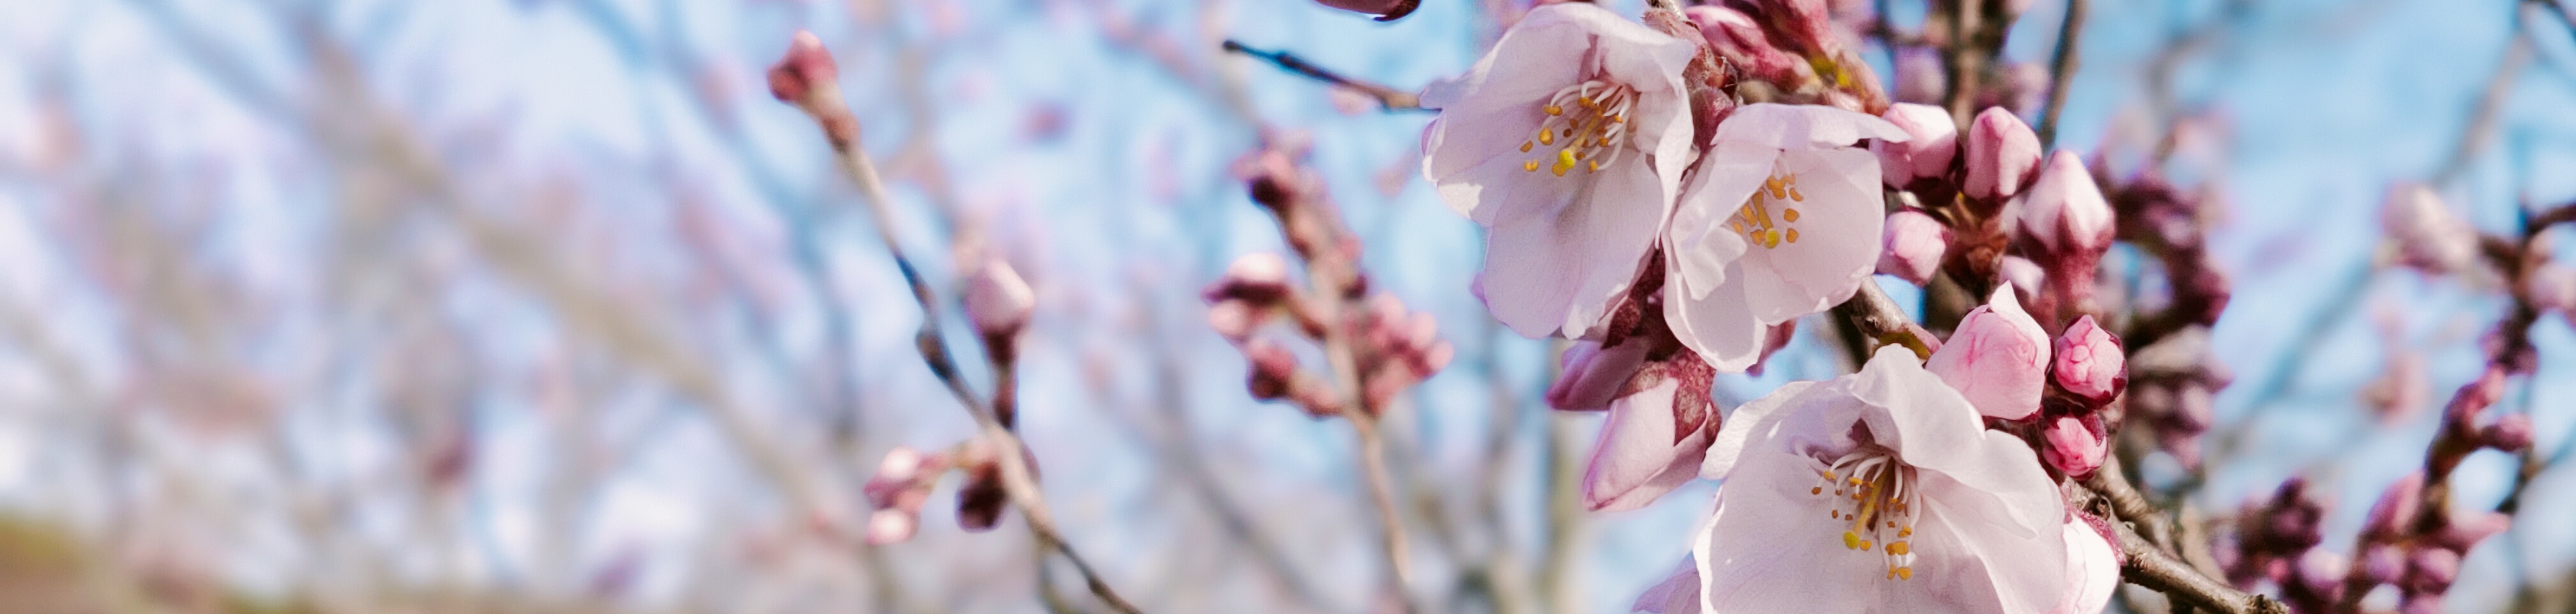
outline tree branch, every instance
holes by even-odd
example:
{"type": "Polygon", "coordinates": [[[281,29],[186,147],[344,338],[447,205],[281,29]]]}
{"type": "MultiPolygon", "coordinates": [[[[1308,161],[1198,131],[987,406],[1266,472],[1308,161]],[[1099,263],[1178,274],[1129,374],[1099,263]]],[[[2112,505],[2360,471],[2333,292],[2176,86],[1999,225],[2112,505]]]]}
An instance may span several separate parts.
{"type": "Polygon", "coordinates": [[[1253,48],[1231,39],[1222,42],[1226,51],[1258,58],[1289,72],[1359,92],[1375,99],[1383,110],[1393,111],[1406,110],[1424,110],[1417,95],[1384,85],[1348,77],[1314,64],[1285,51],[1267,51],[1253,48]]]}

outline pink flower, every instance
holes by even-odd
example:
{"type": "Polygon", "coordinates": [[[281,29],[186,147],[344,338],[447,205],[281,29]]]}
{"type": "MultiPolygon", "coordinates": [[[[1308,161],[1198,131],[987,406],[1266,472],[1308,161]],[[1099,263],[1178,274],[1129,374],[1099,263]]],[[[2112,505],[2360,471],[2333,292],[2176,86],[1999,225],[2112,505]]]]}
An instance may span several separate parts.
{"type": "Polygon", "coordinates": [[[1424,173],[1451,207],[1489,229],[1482,289],[1493,316],[1524,336],[1585,336],[1595,333],[1613,302],[1624,295],[1672,206],[1682,169],[1690,161],[1692,128],[1681,74],[1697,47],[1587,3],[1539,6],[1514,25],[1466,75],[1432,85],[1423,95],[1425,105],[1442,110],[1424,136],[1424,173]]]}
{"type": "Polygon", "coordinates": [[[1035,298],[1032,289],[1005,260],[993,259],[980,266],[970,281],[965,293],[964,300],[969,318],[986,337],[1007,337],[1015,334],[1026,326],[1035,305],[1035,298]]]}
{"type": "Polygon", "coordinates": [[[2065,600],[2049,614],[2095,614],[2103,612],[2114,590],[2119,587],[2119,556],[2107,537],[2081,518],[2068,520],[2063,528],[2067,549],[2068,561],[2066,581],[2070,587],[2065,600]]]}
{"type": "Polygon", "coordinates": [[[1570,345],[1561,355],[1561,374],[1544,396],[1552,407],[1562,410],[1606,410],[1615,398],[1624,390],[1629,380],[1644,367],[1650,344],[1640,340],[1605,349],[1596,341],[1577,341],[1570,345]]]}
{"type": "Polygon", "coordinates": [[[1694,614],[1700,611],[1700,583],[1695,559],[1686,555],[1679,567],[1664,580],[1644,591],[1632,606],[1632,612],[1648,612],[1656,614],[1694,614]]]}
{"type": "Polygon", "coordinates": [[[2555,312],[2563,314],[2576,313],[2576,269],[2552,264],[2545,264],[2526,274],[2523,284],[2523,296],[2532,306],[2544,312],[2555,312]]]}
{"type": "Polygon", "coordinates": [[[2045,445],[2041,451],[2042,460],[2067,475],[2078,478],[2091,475],[2102,463],[2107,449],[2107,434],[2100,418],[2094,414],[2060,416],[2049,422],[2041,434],[2045,445]]]}
{"type": "Polygon", "coordinates": [[[1924,366],[1947,382],[1986,416],[2010,420],[2026,419],[2038,410],[2051,358],[2050,340],[2043,329],[2021,308],[2009,283],[1995,291],[1988,304],[1972,310],[1962,319],[1956,331],[1924,366]]]}
{"type": "MultiPolygon", "coordinates": [[[[1699,422],[1691,422],[1687,431],[1677,430],[1676,412],[1683,378],[1665,378],[1661,381],[1613,401],[1584,477],[1583,492],[1587,508],[1596,511],[1621,511],[1639,508],[1695,477],[1697,469],[1702,462],[1712,433],[1699,422]]],[[[1706,412],[1702,418],[1713,418],[1713,412],[1706,412]]]]}
{"type": "Polygon", "coordinates": [[[1694,543],[1704,613],[1811,612],[1823,613],[1957,611],[2041,614],[2057,610],[2094,586],[2098,552],[2070,547],[2065,504],[2028,445],[2013,435],[1985,429],[1978,410],[1949,385],[1922,368],[1910,351],[1893,346],[1881,350],[1857,373],[1824,382],[1794,382],[1732,414],[1709,449],[1702,475],[1725,479],[1713,513],[1694,543]]]}
{"type": "Polygon", "coordinates": [[[1895,276],[1915,285],[1923,285],[1933,277],[1942,261],[1950,238],[1948,227],[1924,212],[1908,209],[1889,214],[1886,219],[1880,258],[1874,272],[1895,276]]]}
{"type": "Polygon", "coordinates": [[[1873,144],[1870,149],[1879,156],[1883,181],[1887,186],[1903,188],[1918,179],[1943,177],[1947,175],[1958,153],[1957,128],[1949,113],[1939,107],[1921,104],[1899,103],[1889,107],[1881,116],[1908,134],[1910,139],[1899,142],[1882,141],[1873,144]]]}
{"type": "Polygon", "coordinates": [[[1676,337],[1720,371],[1739,371],[1758,359],[1767,327],[1824,310],[1847,299],[1870,275],[1878,258],[1884,204],[1876,156],[1852,146],[1862,138],[1904,140],[1908,135],[1882,119],[1831,107],[1754,104],[1736,108],[1718,127],[1715,141],[1675,211],[1666,237],[1667,265],[1664,311],[1676,337]]]}
{"type": "Polygon", "coordinates": [[[2034,257],[2048,269],[2050,276],[2058,282],[2049,286],[2059,305],[2085,309],[2095,285],[2094,278],[2101,258],[2114,239],[2114,214],[2086,167],[2076,153],[2061,151],[2053,154],[2027,192],[2020,214],[2021,232],[2038,242],[2041,248],[2034,257]]]}
{"type": "Polygon", "coordinates": [[[1711,5],[1699,5],[1683,9],[1688,18],[1701,29],[1703,36],[1716,51],[1745,76],[1775,83],[1802,83],[1814,78],[1813,70],[1803,58],[1772,45],[1760,25],[1750,16],[1731,8],[1711,5]]]}
{"type": "Polygon", "coordinates": [[[2080,398],[2093,407],[2109,403],[2126,386],[2125,355],[2119,339],[2100,327],[2089,314],[2069,325],[2056,342],[2052,376],[2060,388],[2080,398]]]}
{"type": "Polygon", "coordinates": [[[1965,147],[1967,173],[1962,188],[1972,198],[1998,202],[2016,195],[2031,178],[2039,163],[2043,152],[2035,132],[2008,110],[1997,107],[1986,109],[1974,118],[1965,147]]]}
{"type": "Polygon", "coordinates": [[[2474,228],[2451,212],[2438,195],[2429,187],[2419,184],[2405,183],[2391,188],[2382,212],[2383,229],[2397,245],[2400,263],[2433,274],[2463,271],[2475,263],[2478,256],[2478,234],[2474,228]]]}

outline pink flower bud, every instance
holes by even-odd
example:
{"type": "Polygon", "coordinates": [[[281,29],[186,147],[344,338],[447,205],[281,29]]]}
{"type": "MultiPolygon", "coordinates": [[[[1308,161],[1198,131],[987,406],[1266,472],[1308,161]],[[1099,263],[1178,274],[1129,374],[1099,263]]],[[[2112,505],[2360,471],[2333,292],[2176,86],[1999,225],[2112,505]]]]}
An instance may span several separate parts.
{"type": "Polygon", "coordinates": [[[1391,21],[1405,17],[1418,8],[1419,0],[1317,0],[1321,5],[1343,10],[1372,15],[1379,21],[1391,21]]]}
{"type": "Polygon", "coordinates": [[[830,86],[837,78],[836,62],[817,36],[808,31],[799,30],[793,37],[786,53],[769,71],[768,80],[773,96],[779,101],[794,103],[801,101],[817,86],[830,86]]]}
{"type": "Polygon", "coordinates": [[[1966,178],[1962,186],[1964,193],[1974,198],[1998,203],[2019,193],[2036,171],[2043,152],[2036,134],[2019,118],[2009,111],[1998,107],[1986,109],[1975,117],[1965,145],[1966,178]]]}
{"type": "Polygon", "coordinates": [[[2407,569],[2407,558],[2405,549],[2394,545],[2377,544],[2365,547],[2361,557],[2362,575],[2373,584],[2391,583],[2402,579],[2407,569]]]}
{"type": "Polygon", "coordinates": [[[1832,32],[1830,9],[1825,0],[1751,0],[1752,8],[1749,13],[1762,23],[1778,44],[1790,51],[1811,57],[1828,57],[1840,47],[1832,32]]]}
{"type": "Polygon", "coordinates": [[[2535,308],[2543,312],[2553,312],[2562,314],[2576,314],[2576,269],[2552,264],[2545,264],[2526,274],[2523,283],[2523,297],[2535,308]]]}
{"type": "Polygon", "coordinates": [[[1926,284],[1938,269],[1950,239],[1950,230],[1935,218],[1916,210],[1908,209],[1887,215],[1883,230],[1881,255],[1876,267],[1876,273],[1895,276],[1915,285],[1926,284]]]}
{"type": "Polygon", "coordinates": [[[2438,548],[2417,548],[2409,559],[2408,572],[2402,584],[2408,591],[2418,593],[2439,594],[2444,592],[2456,581],[2461,563],[2460,554],[2451,550],[2438,548]]]}
{"type": "Polygon", "coordinates": [[[2068,151],[2059,151],[2052,155],[2032,185],[2021,212],[2022,232],[2036,239],[2047,251],[2048,257],[2058,259],[2077,258],[2089,262],[2098,261],[2102,251],[2107,250],[2114,236],[2114,215],[2092,175],[2077,155],[2068,151]]]}
{"type": "Polygon", "coordinates": [[[970,320],[988,337],[1015,335],[1026,326],[1035,305],[1035,296],[1029,285],[1004,260],[992,259],[979,268],[965,292],[966,309],[970,320]]]}
{"type": "Polygon", "coordinates": [[[2125,358],[2119,338],[2099,327],[2092,316],[2086,315],[2069,325],[2056,342],[2052,375],[2059,387],[2081,399],[2091,407],[2099,407],[2110,402],[2126,387],[2125,358]]]}
{"type": "Polygon", "coordinates": [[[1614,400],[1584,477],[1583,494],[1586,507],[1595,511],[1621,511],[1641,507],[1697,476],[1713,434],[1704,428],[1693,428],[1686,432],[1677,432],[1676,408],[1683,380],[1671,378],[1614,400]]]}
{"type": "Polygon", "coordinates": [[[2425,481],[2424,474],[2418,470],[2390,485],[2369,510],[2362,532],[2365,542],[2391,539],[2409,532],[2419,513],[2425,481]]]}
{"type": "Polygon", "coordinates": [[[1254,308],[1245,300],[1224,300],[1209,306],[1208,321],[1211,327],[1222,336],[1233,342],[1240,343],[1247,339],[1253,330],[1264,320],[1262,311],[1254,308]]]}
{"type": "Polygon", "coordinates": [[[1910,138],[1904,142],[1873,141],[1871,149],[1880,159],[1880,168],[1885,186],[1902,188],[1919,179],[1945,177],[1958,153],[1956,125],[1947,111],[1938,107],[1923,104],[1899,103],[1889,107],[1881,116],[1908,134],[1910,138]]]}
{"type": "Polygon", "coordinates": [[[2433,274],[2461,271],[2474,264],[2478,255],[2478,236],[2475,229],[2454,214],[2431,188],[2420,184],[2405,183],[2392,187],[2382,211],[2383,230],[2397,245],[2399,263],[2433,274]]]}
{"type": "Polygon", "coordinates": [[[2009,284],[1997,289],[1988,304],[1974,309],[1962,319],[1952,337],[1926,363],[1925,368],[1956,389],[1986,416],[2009,420],[2026,419],[2039,410],[2051,356],[2051,342],[2043,329],[2022,309],[2009,284]]]}
{"type": "Polygon", "coordinates": [[[1812,68],[1794,54],[1774,46],[1760,24],[1750,16],[1731,8],[1709,5],[1685,8],[1685,15],[1701,29],[1702,35],[1713,48],[1742,74],[1756,80],[1790,84],[1801,83],[1813,77],[1812,68]]]}
{"type": "Polygon", "coordinates": [[[2517,452],[2528,448],[2533,444],[2534,438],[2533,426],[2529,414],[2509,414],[2501,417],[2493,424],[2481,429],[2479,439],[2481,445],[2506,452],[2517,452]]]}
{"type": "Polygon", "coordinates": [[[2082,416],[2060,416],[2050,423],[2042,434],[2047,444],[2041,452],[2042,459],[2051,466],[2072,477],[2080,479],[2091,474],[2101,465],[2108,448],[2104,429],[2098,416],[2087,414],[2082,416]]]}
{"type": "Polygon", "coordinates": [[[1639,339],[1609,348],[1601,348],[1599,342],[1579,341],[1570,344],[1561,356],[1561,374],[1545,395],[1551,407],[1562,410],[1606,410],[1616,396],[1623,391],[1629,381],[1644,365],[1650,344],[1639,339]]]}
{"type": "Polygon", "coordinates": [[[916,534],[919,522],[917,512],[911,512],[895,509],[881,509],[874,511],[869,517],[864,538],[869,545],[886,545],[906,541],[916,534]]]}

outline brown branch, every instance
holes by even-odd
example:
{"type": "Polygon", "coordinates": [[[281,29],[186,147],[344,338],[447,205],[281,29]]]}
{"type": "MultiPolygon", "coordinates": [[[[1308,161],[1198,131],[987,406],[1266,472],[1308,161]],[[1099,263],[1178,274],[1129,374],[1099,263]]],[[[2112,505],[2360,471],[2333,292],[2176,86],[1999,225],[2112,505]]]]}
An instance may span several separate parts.
{"type": "Polygon", "coordinates": [[[2199,571],[2149,542],[2124,523],[2113,523],[2125,560],[2122,566],[2122,577],[2127,582],[2158,591],[2202,609],[2223,614],[2287,614],[2283,604],[2266,596],[2240,591],[2199,571]]]}
{"type": "Polygon", "coordinates": [[[1348,77],[1314,64],[1285,51],[1266,51],[1247,46],[1230,38],[1222,43],[1226,51],[1258,58],[1289,72],[1352,90],[1370,96],[1378,102],[1383,110],[1393,111],[1406,110],[1424,110],[1417,95],[1384,85],[1348,77]]]}
{"type": "Polygon", "coordinates": [[[2044,109],[2037,132],[2044,148],[2053,146],[2065,100],[2078,64],[2078,45],[2083,23],[2087,15],[2088,0],[2067,0],[2064,17],[2051,61],[2051,78],[2044,109]]]}

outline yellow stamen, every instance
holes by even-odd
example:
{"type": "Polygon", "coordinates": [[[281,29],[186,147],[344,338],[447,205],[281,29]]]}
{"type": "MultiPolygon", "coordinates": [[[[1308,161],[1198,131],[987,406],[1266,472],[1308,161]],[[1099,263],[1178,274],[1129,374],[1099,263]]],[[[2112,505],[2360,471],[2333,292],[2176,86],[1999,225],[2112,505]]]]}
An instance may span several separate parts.
{"type": "Polygon", "coordinates": [[[1893,555],[1905,555],[1910,553],[1910,547],[1908,542],[1902,541],[1890,542],[1886,547],[1886,552],[1893,555]]]}
{"type": "Polygon", "coordinates": [[[1560,150],[1555,163],[1550,170],[1554,175],[1562,177],[1575,166],[1575,160],[1574,153],[1570,150],[1560,150]]]}
{"type": "Polygon", "coordinates": [[[1553,131],[1548,131],[1544,130],[1538,133],[1537,138],[1538,143],[1544,145],[1553,145],[1555,141],[1555,135],[1553,131]]]}
{"type": "Polygon", "coordinates": [[[1786,230],[1784,237],[1786,242],[1793,243],[1797,241],[1799,235],[1798,230],[1794,228],[1791,228],[1786,230]]]}
{"type": "MultiPolygon", "coordinates": [[[[1801,215],[1798,210],[1791,208],[1784,210],[1782,216],[1785,221],[1794,223],[1800,219],[1801,215]]],[[[1523,151],[1527,151],[1526,144],[1523,151]]]]}
{"type": "Polygon", "coordinates": [[[1529,160],[1525,162],[1524,167],[1525,171],[1534,172],[1538,170],[1540,165],[1538,160],[1529,160]]]}
{"type": "Polygon", "coordinates": [[[1899,579],[1910,580],[1913,574],[1910,567],[1899,567],[1894,571],[1899,579]]]}
{"type": "Polygon", "coordinates": [[[1844,542],[1847,548],[1855,550],[1861,549],[1862,540],[1856,532],[1847,531],[1843,537],[1844,542]]]}
{"type": "Polygon", "coordinates": [[[1530,152],[1533,148],[1533,142],[1525,141],[1520,147],[1520,151],[1525,153],[1530,152]]]}
{"type": "Polygon", "coordinates": [[[1548,115],[1553,116],[1561,115],[1563,111],[1562,106],[1550,104],[1543,107],[1543,111],[1548,115]]]}

